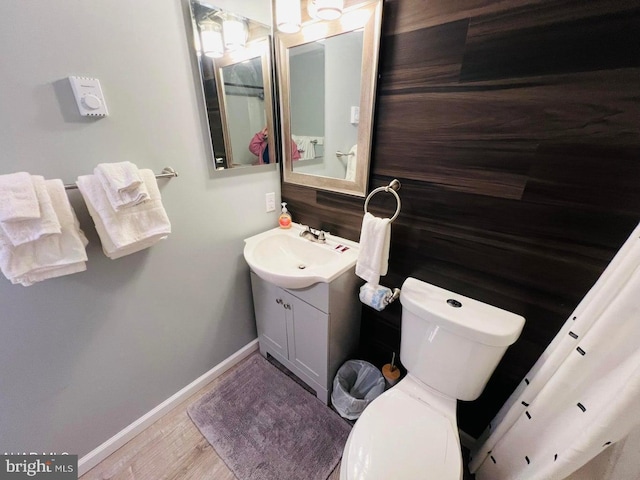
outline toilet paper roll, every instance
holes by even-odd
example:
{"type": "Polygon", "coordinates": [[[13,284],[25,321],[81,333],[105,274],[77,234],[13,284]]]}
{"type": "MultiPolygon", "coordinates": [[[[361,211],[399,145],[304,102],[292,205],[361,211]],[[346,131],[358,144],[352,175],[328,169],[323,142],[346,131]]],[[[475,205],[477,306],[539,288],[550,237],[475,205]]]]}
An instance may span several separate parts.
{"type": "Polygon", "coordinates": [[[383,310],[389,304],[389,299],[393,296],[393,292],[389,288],[378,285],[372,285],[366,282],[360,289],[359,297],[362,303],[371,307],[379,311],[383,310]]]}
{"type": "Polygon", "coordinates": [[[385,364],[382,369],[382,373],[385,379],[388,388],[392,387],[397,383],[400,377],[400,369],[397,367],[390,364],[385,364]]]}

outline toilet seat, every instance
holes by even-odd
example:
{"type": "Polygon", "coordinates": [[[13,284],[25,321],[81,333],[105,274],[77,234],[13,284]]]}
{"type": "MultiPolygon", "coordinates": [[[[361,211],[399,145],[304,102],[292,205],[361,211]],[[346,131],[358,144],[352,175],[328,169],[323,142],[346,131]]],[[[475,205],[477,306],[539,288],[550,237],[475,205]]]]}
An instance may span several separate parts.
{"type": "Polygon", "coordinates": [[[368,406],[356,423],[350,434],[343,454],[340,480],[460,480],[462,476],[462,461],[458,434],[454,421],[424,401],[414,397],[398,387],[394,387],[380,396],[368,406]]]}

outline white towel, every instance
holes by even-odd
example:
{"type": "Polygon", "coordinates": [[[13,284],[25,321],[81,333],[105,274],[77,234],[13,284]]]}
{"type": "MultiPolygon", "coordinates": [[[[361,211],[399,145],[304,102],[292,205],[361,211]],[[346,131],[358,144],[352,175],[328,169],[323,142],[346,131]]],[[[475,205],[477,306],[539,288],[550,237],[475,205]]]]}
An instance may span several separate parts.
{"type": "Polygon", "coordinates": [[[356,181],[357,153],[357,145],[354,145],[350,150],[347,159],[347,163],[345,176],[345,180],[350,181],[356,181]]]}
{"type": "Polygon", "coordinates": [[[13,283],[28,286],[39,281],[85,270],[87,258],[85,248],[87,241],[83,233],[80,229],[78,221],[70,204],[62,180],[46,180],[45,183],[51,202],[61,226],[61,233],[49,235],[32,242],[27,243],[14,247],[4,233],[0,230],[0,268],[5,276],[13,283]]]}
{"type": "Polygon", "coordinates": [[[94,172],[99,178],[104,187],[105,184],[120,193],[124,191],[132,190],[142,185],[143,181],[139,174],[139,171],[136,165],[127,161],[115,163],[103,163],[99,164],[94,168],[94,172]]]}
{"type": "Polygon", "coordinates": [[[118,163],[102,163],[97,165],[94,169],[94,174],[99,180],[114,210],[119,211],[125,208],[129,208],[145,201],[149,198],[149,193],[136,165],[130,162],[120,162],[118,163]]]}
{"type": "Polygon", "coordinates": [[[39,218],[28,219],[19,221],[14,221],[0,222],[0,227],[14,246],[37,240],[42,237],[48,235],[61,233],[61,226],[51,202],[51,199],[46,187],[44,177],[35,175],[31,177],[41,214],[39,218]]]}
{"type": "Polygon", "coordinates": [[[40,217],[40,209],[31,177],[31,175],[25,172],[20,172],[11,174],[0,175],[0,222],[18,221],[40,217]]]}
{"type": "Polygon", "coordinates": [[[151,246],[171,233],[171,225],[162,203],[155,175],[151,170],[143,169],[139,171],[149,193],[149,199],[145,202],[129,208],[118,211],[113,209],[102,186],[95,175],[86,175],[78,178],[77,184],[95,224],[105,255],[113,259],[130,254],[151,246]]]}
{"type": "Polygon", "coordinates": [[[388,268],[388,260],[390,244],[390,219],[386,218],[378,218],[369,213],[364,214],[359,245],[360,248],[355,271],[357,275],[369,283],[373,286],[379,285],[380,276],[386,275],[388,268]]]}
{"type": "Polygon", "coordinates": [[[304,136],[292,135],[292,139],[296,144],[300,153],[301,151],[301,159],[311,159],[315,158],[315,145],[312,141],[312,137],[304,136]]]}

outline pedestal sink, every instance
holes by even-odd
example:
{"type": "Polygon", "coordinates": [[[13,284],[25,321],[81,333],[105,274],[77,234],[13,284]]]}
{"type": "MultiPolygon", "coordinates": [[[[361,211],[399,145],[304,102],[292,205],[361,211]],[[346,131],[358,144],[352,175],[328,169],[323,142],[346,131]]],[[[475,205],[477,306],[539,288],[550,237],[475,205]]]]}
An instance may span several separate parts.
{"type": "Polygon", "coordinates": [[[326,233],[326,243],[315,243],[308,239],[300,237],[300,233],[305,229],[302,225],[294,223],[290,229],[275,228],[249,238],[245,239],[244,257],[251,269],[261,278],[282,288],[295,289],[305,288],[319,282],[328,283],[355,266],[358,254],[359,248],[357,243],[326,233]]]}

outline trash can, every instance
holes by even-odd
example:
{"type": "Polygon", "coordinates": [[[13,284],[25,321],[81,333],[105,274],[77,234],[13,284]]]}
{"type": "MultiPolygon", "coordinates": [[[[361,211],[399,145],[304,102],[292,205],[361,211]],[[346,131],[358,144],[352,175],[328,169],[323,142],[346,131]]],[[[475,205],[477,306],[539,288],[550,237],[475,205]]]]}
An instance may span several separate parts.
{"type": "Polygon", "coordinates": [[[385,390],[385,383],[384,378],[380,370],[370,363],[362,360],[349,360],[342,365],[337,372],[333,384],[333,391],[331,396],[332,404],[341,416],[350,420],[356,420],[361,414],[369,403],[378,396],[385,390]]]}

